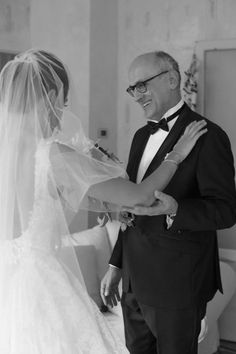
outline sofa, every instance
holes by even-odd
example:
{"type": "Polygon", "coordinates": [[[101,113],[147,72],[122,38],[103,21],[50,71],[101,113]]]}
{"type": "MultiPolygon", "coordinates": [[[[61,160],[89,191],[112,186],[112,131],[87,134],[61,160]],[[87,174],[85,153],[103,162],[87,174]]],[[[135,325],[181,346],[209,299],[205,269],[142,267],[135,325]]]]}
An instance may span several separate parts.
{"type": "MultiPolygon", "coordinates": [[[[100,294],[100,282],[108,268],[108,264],[111,253],[117,238],[120,225],[119,221],[109,221],[106,225],[102,227],[98,225],[92,228],[72,234],[72,238],[76,254],[78,259],[88,292],[99,308],[104,308],[100,294]]],[[[218,325],[218,321],[224,309],[230,300],[234,293],[236,288],[236,278],[234,270],[226,263],[221,261],[220,264],[224,292],[223,296],[219,291],[215,296],[213,300],[208,303],[207,310],[207,317],[208,331],[206,336],[203,341],[199,344],[199,349],[198,354],[212,354],[216,352],[218,348],[220,335],[218,325]]],[[[120,338],[125,342],[121,307],[120,304],[113,308],[109,308],[104,314],[111,326],[120,338]]]]}

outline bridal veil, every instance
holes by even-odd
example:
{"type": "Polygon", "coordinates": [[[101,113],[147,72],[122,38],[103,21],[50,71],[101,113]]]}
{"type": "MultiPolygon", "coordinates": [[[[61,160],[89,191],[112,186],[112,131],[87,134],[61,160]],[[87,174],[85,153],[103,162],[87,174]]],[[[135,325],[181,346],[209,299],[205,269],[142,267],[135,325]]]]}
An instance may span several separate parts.
{"type": "Polygon", "coordinates": [[[64,108],[67,102],[69,82],[65,67],[55,56],[44,51],[31,49],[6,64],[0,75],[0,225],[0,243],[12,241],[23,234],[29,226],[36,201],[35,188],[36,156],[38,148],[42,143],[51,146],[49,155],[50,167],[45,187],[48,195],[56,200],[60,207],[60,214],[58,218],[58,239],[60,239],[60,245],[56,255],[72,270],[83,284],[83,281],[80,270],[70,239],[68,227],[68,214],[78,212],[79,208],[103,209],[103,204],[86,196],[91,185],[119,176],[125,176],[122,168],[111,161],[106,160],[106,157],[93,147],[93,143],[84,133],[80,122],[69,110],[64,108]],[[63,131],[63,127],[70,121],[75,137],[68,137],[63,131]]]}

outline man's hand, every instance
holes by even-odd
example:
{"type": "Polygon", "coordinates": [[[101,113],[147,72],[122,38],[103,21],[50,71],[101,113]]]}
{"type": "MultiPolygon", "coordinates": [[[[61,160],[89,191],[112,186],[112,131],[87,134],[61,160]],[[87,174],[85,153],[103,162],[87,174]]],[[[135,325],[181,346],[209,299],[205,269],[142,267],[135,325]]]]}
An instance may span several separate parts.
{"type": "Polygon", "coordinates": [[[172,197],[169,195],[159,191],[155,191],[154,193],[156,200],[153,204],[149,207],[138,205],[133,208],[126,208],[124,209],[137,215],[147,215],[151,216],[156,215],[163,215],[174,214],[177,212],[178,204],[176,200],[172,197]]]}
{"type": "Polygon", "coordinates": [[[109,266],[109,268],[107,272],[103,278],[101,282],[100,294],[105,305],[110,305],[111,307],[116,306],[119,301],[120,301],[120,296],[118,287],[121,277],[121,269],[109,266]]]}

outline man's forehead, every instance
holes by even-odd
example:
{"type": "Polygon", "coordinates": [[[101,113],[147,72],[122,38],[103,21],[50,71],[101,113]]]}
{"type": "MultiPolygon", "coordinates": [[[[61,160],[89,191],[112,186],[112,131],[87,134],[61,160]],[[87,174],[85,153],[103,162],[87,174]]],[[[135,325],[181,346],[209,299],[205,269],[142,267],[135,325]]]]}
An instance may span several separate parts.
{"type": "Polygon", "coordinates": [[[152,76],[152,75],[156,75],[160,70],[158,63],[152,55],[148,54],[137,57],[132,63],[131,63],[128,74],[129,80],[131,84],[135,84],[137,81],[141,81],[146,79],[152,76]]]}

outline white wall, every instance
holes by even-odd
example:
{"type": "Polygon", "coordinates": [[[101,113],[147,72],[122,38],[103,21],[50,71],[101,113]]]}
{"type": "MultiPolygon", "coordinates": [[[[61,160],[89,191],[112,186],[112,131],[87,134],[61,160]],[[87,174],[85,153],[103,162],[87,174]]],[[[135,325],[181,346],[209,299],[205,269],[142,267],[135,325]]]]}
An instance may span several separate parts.
{"type": "Polygon", "coordinates": [[[31,34],[31,46],[48,50],[55,54],[68,66],[71,78],[70,81],[73,87],[73,96],[71,97],[73,110],[77,113],[82,121],[84,127],[88,132],[89,102],[89,57],[90,13],[90,1],[84,0],[53,0],[31,0],[30,30],[31,34]]]}
{"type": "Polygon", "coordinates": [[[1,0],[0,3],[0,51],[17,52],[24,50],[28,48],[30,44],[30,33],[29,29],[30,17],[30,0],[1,0]]]}
{"type": "Polygon", "coordinates": [[[89,81],[90,65],[89,61],[90,55],[90,1],[86,0],[69,0],[65,1],[61,0],[0,0],[0,51],[20,52],[32,47],[48,50],[57,55],[68,67],[70,71],[74,93],[71,98],[73,108],[82,121],[85,128],[88,132],[89,120],[89,81]]]}
{"type": "MultiPolygon", "coordinates": [[[[118,1],[114,0],[91,0],[90,5],[90,85],[89,108],[89,136],[95,141],[99,140],[99,144],[104,148],[117,154],[117,115],[118,61],[118,1]],[[106,131],[107,134],[104,138],[100,133],[101,129],[106,131]]],[[[89,225],[97,224],[97,213],[90,213],[89,218],[89,225]]]]}
{"type": "Polygon", "coordinates": [[[89,122],[90,122],[89,134],[92,139],[96,139],[101,138],[101,143],[104,148],[112,148],[114,153],[116,152],[117,138],[117,110],[118,56],[118,2],[109,0],[97,0],[91,2],[90,43],[90,116],[89,122]],[[99,132],[100,129],[107,129],[107,137],[100,137],[99,132]]]}

